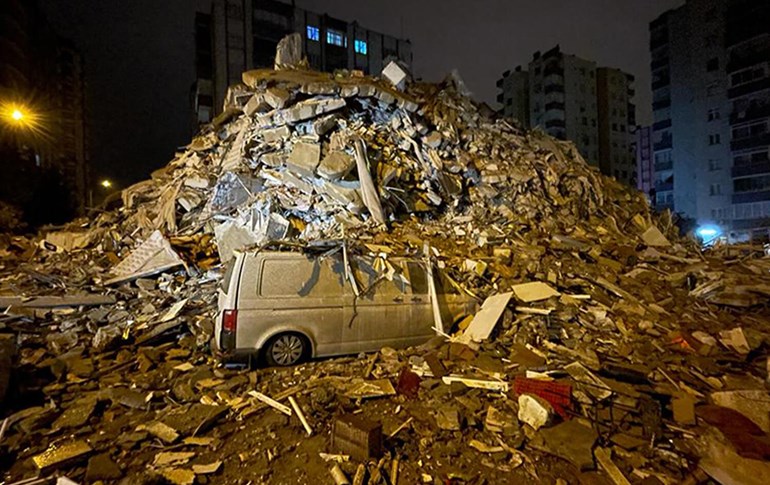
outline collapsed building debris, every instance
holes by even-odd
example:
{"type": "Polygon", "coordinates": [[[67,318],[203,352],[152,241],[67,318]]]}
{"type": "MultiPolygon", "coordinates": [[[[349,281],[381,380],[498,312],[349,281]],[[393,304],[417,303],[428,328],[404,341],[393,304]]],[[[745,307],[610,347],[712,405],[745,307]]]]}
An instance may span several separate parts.
{"type": "Polygon", "coordinates": [[[332,75],[292,68],[298,47],[287,39],[275,70],[249,71],[229,94],[225,111],[164,168],[122,193],[123,206],[35,240],[11,239],[0,254],[0,294],[7,307],[1,318],[5,329],[18,335],[20,372],[49,379],[36,388],[44,398],[23,409],[15,399],[0,443],[11,460],[3,475],[10,481],[61,473],[81,482],[133,483],[164,479],[167,483],[305,483],[330,476],[338,483],[426,483],[593,482],[599,473],[616,483],[681,483],[700,471],[716,479],[770,476],[767,412],[754,417],[747,401],[767,403],[770,261],[759,247],[737,246],[702,252],[694,242],[679,237],[669,215],[653,216],[643,198],[585,164],[573,145],[481,115],[455,76],[440,84],[410,83],[402,66],[390,65],[381,80],[350,71],[332,75]],[[217,285],[233,252],[263,246],[367,258],[383,280],[402,277],[388,260],[405,255],[442,269],[448,280],[430,282],[476,298],[481,311],[458,322],[443,322],[434,305],[439,336],[424,345],[406,350],[383,349],[371,358],[337,358],[289,368],[232,369],[220,364],[210,352],[217,285]],[[740,429],[731,429],[727,417],[742,416],[740,429]],[[741,467],[720,466],[720,456],[741,467]]]}

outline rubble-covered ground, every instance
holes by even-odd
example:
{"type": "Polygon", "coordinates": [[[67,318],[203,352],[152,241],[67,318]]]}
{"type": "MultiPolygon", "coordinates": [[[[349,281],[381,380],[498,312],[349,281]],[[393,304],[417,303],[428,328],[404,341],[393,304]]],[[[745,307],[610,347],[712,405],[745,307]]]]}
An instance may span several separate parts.
{"type": "Polygon", "coordinates": [[[0,433],[5,483],[51,483],[65,476],[77,483],[274,484],[345,483],[395,484],[606,483],[764,483],[770,474],[770,400],[768,374],[770,260],[759,247],[735,246],[702,251],[694,242],[678,237],[669,216],[653,216],[642,196],[590,168],[571,145],[488,116],[464,94],[461,81],[454,76],[439,84],[410,83],[394,66],[385,80],[343,72],[333,76],[299,69],[250,71],[229,93],[226,112],[194,138],[190,146],[149,180],[122,191],[122,207],[33,238],[4,237],[0,259],[0,294],[5,332],[17,336],[18,352],[0,433]],[[456,288],[483,303],[489,295],[504,299],[501,311],[480,336],[471,320],[444,323],[444,333],[418,348],[315,361],[291,368],[225,368],[209,350],[222,264],[243,247],[270,247],[367,259],[388,279],[395,271],[388,258],[410,255],[442,270],[456,288]],[[365,461],[340,448],[331,435],[336,422],[352,414],[382,426],[383,454],[365,461]],[[290,396],[309,424],[307,434],[290,396]]]}

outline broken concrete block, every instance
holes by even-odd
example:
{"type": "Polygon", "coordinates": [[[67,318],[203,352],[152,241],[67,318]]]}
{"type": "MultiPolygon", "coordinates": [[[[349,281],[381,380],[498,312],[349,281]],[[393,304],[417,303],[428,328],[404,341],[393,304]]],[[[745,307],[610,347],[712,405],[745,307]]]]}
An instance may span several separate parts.
{"type": "Polygon", "coordinates": [[[302,142],[295,143],[289,156],[286,162],[288,168],[299,175],[304,175],[310,177],[314,175],[320,161],[321,148],[319,144],[302,142]]]}
{"type": "Polygon", "coordinates": [[[318,175],[329,180],[336,180],[341,178],[350,173],[355,166],[355,159],[350,155],[342,151],[332,151],[324,157],[317,169],[318,175]]]}
{"type": "Polygon", "coordinates": [[[511,289],[519,300],[528,303],[543,300],[555,296],[559,296],[559,293],[547,284],[542,282],[530,282],[528,283],[514,285],[511,289]]]}
{"type": "Polygon", "coordinates": [[[460,415],[456,407],[445,405],[439,408],[435,416],[438,427],[443,430],[452,431],[461,431],[460,415]]]}
{"type": "Polygon", "coordinates": [[[339,418],[334,422],[332,434],[332,449],[337,452],[350,455],[354,459],[365,461],[371,458],[379,458],[382,453],[382,426],[378,423],[357,415],[348,414],[339,418]]]}
{"type": "Polygon", "coordinates": [[[276,70],[285,69],[290,69],[299,67],[302,61],[302,36],[297,33],[293,33],[284,37],[279,41],[276,49],[275,64],[274,66],[276,70]]]}
{"type": "Polygon", "coordinates": [[[106,350],[113,348],[118,345],[122,337],[122,330],[116,325],[112,325],[110,326],[98,328],[92,340],[92,347],[98,352],[103,352],[106,350]]]}
{"type": "Polygon", "coordinates": [[[671,245],[667,238],[663,234],[656,226],[652,225],[641,235],[641,239],[643,240],[646,245],[654,247],[665,247],[671,245]]]}
{"type": "Polygon", "coordinates": [[[82,461],[91,453],[92,449],[85,441],[79,440],[75,441],[54,443],[44,452],[33,457],[32,459],[37,468],[42,472],[46,472],[58,468],[82,461]]]}
{"type": "Polygon", "coordinates": [[[554,413],[553,407],[545,400],[537,396],[530,394],[521,394],[518,399],[519,408],[518,413],[518,419],[523,422],[529,425],[536,430],[550,423],[554,413]]]}
{"type": "Polygon", "coordinates": [[[433,131],[427,136],[423,138],[423,143],[431,148],[435,149],[439,148],[443,139],[440,133],[436,131],[433,131]]]}
{"type": "Polygon", "coordinates": [[[271,108],[276,109],[281,109],[291,100],[292,96],[290,92],[284,89],[276,87],[270,87],[263,93],[263,97],[265,101],[271,108]]]}
{"type": "Polygon", "coordinates": [[[265,142],[270,143],[287,140],[291,135],[291,130],[286,126],[282,126],[282,127],[270,129],[262,130],[261,133],[262,137],[265,142]]]}
{"type": "Polygon", "coordinates": [[[409,77],[409,72],[396,61],[392,61],[382,70],[382,77],[389,81],[393,86],[402,91],[405,89],[407,81],[409,77]]]}
{"type": "Polygon", "coordinates": [[[72,402],[69,406],[53,424],[53,428],[58,429],[76,428],[85,425],[93,413],[96,407],[97,401],[95,395],[87,398],[72,402]]]}
{"type": "Polygon", "coordinates": [[[145,430],[154,436],[160,439],[167,444],[173,444],[179,437],[179,433],[168,425],[158,421],[154,421],[146,425],[142,425],[136,430],[145,430]]]}
{"type": "Polygon", "coordinates": [[[272,152],[260,155],[260,161],[264,164],[270,167],[278,168],[284,165],[286,160],[286,154],[283,152],[272,152]]]}
{"type": "Polygon", "coordinates": [[[164,468],[159,473],[167,480],[174,485],[192,485],[195,483],[196,475],[192,470],[173,468],[164,468]]]}
{"type": "Polygon", "coordinates": [[[103,453],[90,458],[87,465],[86,474],[86,482],[91,483],[100,480],[113,480],[121,478],[123,474],[119,466],[113,461],[108,453],[103,453]]]}
{"type": "Polygon", "coordinates": [[[594,444],[598,438],[598,434],[589,426],[582,423],[576,418],[559,424],[553,427],[540,430],[537,435],[543,440],[543,446],[546,451],[568,461],[582,471],[594,469],[594,463],[592,451],[594,444]]]}
{"type": "Polygon", "coordinates": [[[332,114],[320,118],[316,120],[312,123],[312,133],[317,136],[322,136],[337,126],[338,114],[332,114]]]}
{"type": "Polygon", "coordinates": [[[696,424],[695,417],[695,400],[690,396],[684,396],[673,399],[672,404],[674,419],[678,424],[687,425],[692,425],[696,424]]]}
{"type": "Polygon", "coordinates": [[[244,113],[248,116],[252,116],[256,113],[265,113],[271,110],[272,106],[266,101],[262,93],[257,93],[252,96],[246,104],[243,109],[244,113]]]}

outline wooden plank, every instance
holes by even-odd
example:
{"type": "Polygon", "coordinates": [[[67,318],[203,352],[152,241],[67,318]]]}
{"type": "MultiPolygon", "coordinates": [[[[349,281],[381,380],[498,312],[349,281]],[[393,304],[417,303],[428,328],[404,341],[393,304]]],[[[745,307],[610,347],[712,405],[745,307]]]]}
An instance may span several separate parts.
{"type": "Polygon", "coordinates": [[[117,301],[113,295],[82,294],[84,295],[46,296],[32,297],[4,296],[0,296],[0,307],[5,308],[13,306],[17,307],[34,308],[50,308],[63,307],[86,306],[93,306],[113,304],[117,301]]]}

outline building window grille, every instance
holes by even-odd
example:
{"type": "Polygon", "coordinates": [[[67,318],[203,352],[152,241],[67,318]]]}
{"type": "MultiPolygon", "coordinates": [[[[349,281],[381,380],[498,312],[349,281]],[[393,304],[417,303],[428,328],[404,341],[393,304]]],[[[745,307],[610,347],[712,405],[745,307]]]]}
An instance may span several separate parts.
{"type": "Polygon", "coordinates": [[[363,40],[358,40],[358,38],[355,42],[354,46],[355,48],[355,52],[359,54],[366,55],[368,54],[368,49],[367,42],[363,40]]]}
{"type": "Polygon", "coordinates": [[[320,37],[320,32],[318,27],[307,25],[306,30],[307,39],[313,41],[319,41],[320,37]]]}

